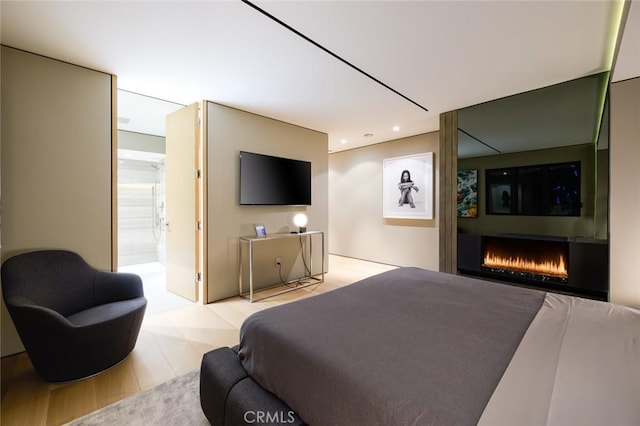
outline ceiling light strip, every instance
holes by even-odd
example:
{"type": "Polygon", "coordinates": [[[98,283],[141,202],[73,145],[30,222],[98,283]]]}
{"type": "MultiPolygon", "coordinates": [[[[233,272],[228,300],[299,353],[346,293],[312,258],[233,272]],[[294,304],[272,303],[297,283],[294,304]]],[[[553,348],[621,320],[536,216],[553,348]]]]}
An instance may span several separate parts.
{"type": "Polygon", "coordinates": [[[247,0],[242,0],[242,2],[256,10],[274,21],[297,35],[325,52],[377,83],[396,94],[420,108],[425,111],[430,111],[425,107],[423,106],[389,86],[353,64],[316,42],[289,25],[247,0]]]}
{"type": "Polygon", "coordinates": [[[611,7],[614,8],[619,8],[612,13],[612,29],[610,37],[609,46],[606,53],[608,56],[606,59],[608,62],[611,77],[613,77],[614,71],[623,37],[626,24],[631,4],[630,0],[622,1],[611,7]]]}

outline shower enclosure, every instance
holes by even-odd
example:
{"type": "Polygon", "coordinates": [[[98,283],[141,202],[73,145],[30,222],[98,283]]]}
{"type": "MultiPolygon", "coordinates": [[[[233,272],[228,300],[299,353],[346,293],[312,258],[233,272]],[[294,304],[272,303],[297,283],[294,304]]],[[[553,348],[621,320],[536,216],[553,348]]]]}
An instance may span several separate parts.
{"type": "Polygon", "coordinates": [[[119,266],[159,263],[165,264],[165,175],[164,154],[119,150],[118,181],[118,260],[119,266]]]}

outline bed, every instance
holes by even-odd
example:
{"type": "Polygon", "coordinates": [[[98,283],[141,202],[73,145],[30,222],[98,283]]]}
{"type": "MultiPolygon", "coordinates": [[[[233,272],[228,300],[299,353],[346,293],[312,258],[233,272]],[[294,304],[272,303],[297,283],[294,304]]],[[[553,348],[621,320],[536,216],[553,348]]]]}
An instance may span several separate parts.
{"type": "Polygon", "coordinates": [[[535,425],[600,424],[640,425],[640,309],[414,268],[398,268],[324,294],[254,313],[242,324],[239,347],[217,349],[204,355],[201,370],[201,403],[205,414],[213,425],[229,425],[253,423],[328,425],[535,425]]]}

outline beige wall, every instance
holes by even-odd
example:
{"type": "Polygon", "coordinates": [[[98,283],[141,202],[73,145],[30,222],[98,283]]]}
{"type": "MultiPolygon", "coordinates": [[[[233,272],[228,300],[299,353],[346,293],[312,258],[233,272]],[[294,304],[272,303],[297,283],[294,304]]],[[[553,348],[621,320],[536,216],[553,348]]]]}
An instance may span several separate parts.
{"type": "Polygon", "coordinates": [[[478,189],[479,205],[478,218],[457,218],[458,226],[463,232],[473,234],[485,234],[512,233],[574,237],[594,237],[594,217],[596,170],[596,153],[592,144],[585,144],[558,148],[517,153],[462,159],[458,160],[458,170],[469,169],[478,169],[478,189]],[[561,217],[514,215],[486,215],[486,192],[485,171],[489,169],[529,165],[569,162],[572,161],[581,161],[581,198],[583,205],[580,217],[561,217]]]}
{"type": "MultiPolygon", "coordinates": [[[[205,104],[207,109],[207,223],[207,284],[209,302],[238,295],[238,237],[254,234],[253,223],[265,224],[268,233],[289,232],[295,229],[292,220],[295,213],[304,212],[309,218],[307,229],[327,232],[328,228],[328,138],[325,134],[210,102],[205,104]],[[312,205],[303,207],[279,206],[239,206],[239,155],[240,151],[246,151],[312,162],[312,205]]],[[[261,243],[256,249],[255,270],[256,287],[265,287],[279,282],[278,269],[273,265],[276,255],[283,258],[283,278],[296,278],[304,274],[301,263],[297,257],[299,244],[298,238],[285,241],[261,243]]],[[[320,265],[319,239],[314,245],[314,265],[320,265]]],[[[320,272],[319,268],[314,267],[314,272],[320,272]]]]}
{"type": "Polygon", "coordinates": [[[640,181],[640,77],[611,84],[611,126],[610,149],[610,292],[610,301],[617,303],[640,307],[640,276],[638,272],[638,263],[640,259],[640,222],[638,218],[640,210],[640,197],[638,188],[640,181]]]}
{"type": "Polygon", "coordinates": [[[434,151],[434,166],[435,170],[434,183],[434,219],[438,216],[439,203],[438,188],[438,160],[439,138],[437,131],[361,148],[329,154],[329,232],[331,236],[329,243],[329,252],[334,254],[401,266],[415,266],[438,271],[439,234],[437,220],[407,220],[383,218],[382,187],[383,159],[434,151]]]}
{"type": "MultiPolygon", "coordinates": [[[[2,260],[21,252],[47,248],[63,248],[78,252],[92,265],[104,270],[111,270],[111,157],[112,153],[111,130],[111,75],[53,60],[2,46],[2,180],[2,260]]],[[[2,316],[2,356],[23,350],[3,303],[2,316]]]]}

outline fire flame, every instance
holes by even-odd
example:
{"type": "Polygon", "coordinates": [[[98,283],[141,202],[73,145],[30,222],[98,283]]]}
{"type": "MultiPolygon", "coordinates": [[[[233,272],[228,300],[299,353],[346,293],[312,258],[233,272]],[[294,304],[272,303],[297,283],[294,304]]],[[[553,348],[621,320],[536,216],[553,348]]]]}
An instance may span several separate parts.
{"type": "Polygon", "coordinates": [[[512,258],[510,257],[501,257],[488,251],[485,256],[483,266],[498,269],[507,269],[530,273],[563,278],[568,278],[567,266],[564,256],[560,255],[558,261],[548,260],[541,263],[519,257],[512,258]]]}

